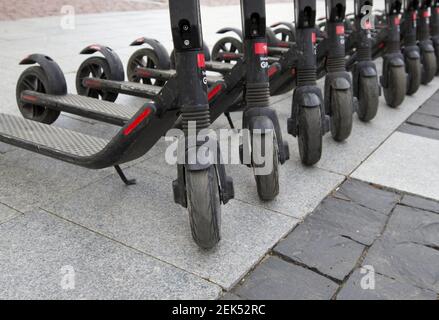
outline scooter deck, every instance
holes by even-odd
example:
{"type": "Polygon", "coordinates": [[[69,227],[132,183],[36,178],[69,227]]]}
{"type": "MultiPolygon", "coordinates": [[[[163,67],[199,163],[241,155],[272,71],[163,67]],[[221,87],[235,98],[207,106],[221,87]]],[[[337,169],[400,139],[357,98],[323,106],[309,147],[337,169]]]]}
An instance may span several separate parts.
{"type": "MultiPolygon", "coordinates": [[[[176,75],[176,70],[165,70],[146,68],[142,67],[138,67],[136,70],[136,74],[140,77],[148,79],[153,79],[165,81],[169,80],[176,75]]],[[[223,80],[223,76],[215,76],[209,75],[208,74],[207,79],[209,85],[213,85],[217,83],[218,82],[223,80]]]]}
{"type": "Polygon", "coordinates": [[[231,72],[234,66],[234,64],[219,62],[210,61],[206,62],[206,68],[207,70],[217,72],[223,74],[231,72]]]}
{"type": "Polygon", "coordinates": [[[103,139],[90,136],[69,130],[21,118],[16,116],[4,114],[0,114],[0,141],[33,151],[37,150],[41,153],[45,150],[52,153],[58,153],[75,157],[89,157],[99,152],[107,145],[109,141],[103,139]]]}
{"type": "Polygon", "coordinates": [[[119,81],[115,81],[103,79],[89,78],[85,78],[83,81],[83,85],[86,87],[96,89],[105,90],[116,93],[129,95],[144,98],[154,99],[158,95],[162,89],[162,87],[156,86],[140,83],[135,82],[119,81]]]}
{"type": "Polygon", "coordinates": [[[59,111],[73,114],[103,122],[120,126],[124,125],[135,115],[139,108],[136,108],[100,100],[71,94],[58,96],[45,94],[32,91],[24,91],[21,96],[21,100],[28,103],[51,108],[59,111]]]}

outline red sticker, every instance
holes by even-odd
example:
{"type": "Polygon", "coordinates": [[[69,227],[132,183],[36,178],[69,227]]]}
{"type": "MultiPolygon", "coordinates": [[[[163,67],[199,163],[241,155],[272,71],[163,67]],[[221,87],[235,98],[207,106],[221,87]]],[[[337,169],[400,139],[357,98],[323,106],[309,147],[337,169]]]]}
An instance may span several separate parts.
{"type": "Polygon", "coordinates": [[[314,45],[317,41],[317,36],[315,32],[313,32],[312,35],[312,42],[314,45]]]}
{"type": "Polygon", "coordinates": [[[222,89],[222,84],[220,84],[216,86],[208,93],[208,101],[211,101],[222,89]]]}
{"type": "Polygon", "coordinates": [[[205,57],[204,53],[199,53],[197,57],[198,67],[202,69],[204,69],[206,66],[205,57]]]}
{"type": "Polygon", "coordinates": [[[436,13],[438,13],[439,15],[439,7],[437,8],[436,9],[436,13]]]}
{"type": "Polygon", "coordinates": [[[336,34],[339,35],[344,35],[345,33],[345,27],[343,25],[340,25],[336,26],[336,34]]]}
{"type": "Polygon", "coordinates": [[[268,47],[267,43],[256,43],[254,48],[256,56],[257,55],[268,55],[268,47]]]}
{"type": "Polygon", "coordinates": [[[278,70],[276,65],[272,65],[268,71],[268,75],[270,78],[275,74],[276,74],[278,70]]]}
{"type": "Polygon", "coordinates": [[[148,108],[142,112],[132,123],[128,125],[124,131],[124,135],[127,136],[133,131],[135,130],[135,128],[139,126],[141,122],[148,118],[152,112],[152,108],[148,108]]]}
{"type": "Polygon", "coordinates": [[[417,20],[417,14],[415,11],[412,15],[412,20],[415,21],[417,20]]]}
{"type": "Polygon", "coordinates": [[[429,18],[430,16],[430,12],[431,11],[427,10],[423,12],[423,17],[425,18],[429,18]]]}
{"type": "Polygon", "coordinates": [[[400,17],[395,17],[394,22],[395,25],[399,26],[400,24],[400,17]]]}

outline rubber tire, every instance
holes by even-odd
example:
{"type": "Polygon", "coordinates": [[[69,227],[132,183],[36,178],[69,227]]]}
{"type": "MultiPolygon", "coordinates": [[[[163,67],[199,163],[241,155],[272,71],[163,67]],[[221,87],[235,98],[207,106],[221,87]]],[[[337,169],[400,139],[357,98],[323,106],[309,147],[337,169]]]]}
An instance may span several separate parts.
{"type": "MultiPolygon", "coordinates": [[[[87,94],[87,88],[82,85],[82,78],[80,74],[81,70],[85,68],[88,64],[95,64],[101,67],[103,71],[106,76],[100,78],[103,79],[111,80],[111,70],[110,66],[108,62],[105,58],[101,57],[90,57],[83,62],[78,69],[76,76],[76,89],[78,94],[82,96],[91,97],[96,99],[100,98],[90,94],[90,92],[96,92],[95,88],[87,94]]],[[[102,92],[102,100],[111,102],[115,102],[118,97],[118,93],[109,92],[104,90],[98,90],[102,92]]]]}
{"type": "Polygon", "coordinates": [[[415,94],[418,90],[421,84],[422,67],[420,59],[406,59],[405,63],[406,67],[406,71],[408,75],[407,91],[407,95],[411,95],[415,94]]]}
{"type": "Polygon", "coordinates": [[[331,133],[334,140],[338,142],[342,142],[346,140],[350,135],[352,131],[353,125],[353,99],[352,90],[338,90],[332,89],[331,92],[331,99],[330,97],[331,104],[330,108],[331,112],[331,133]]]}
{"type": "Polygon", "coordinates": [[[424,52],[422,55],[422,77],[421,82],[424,86],[425,85],[429,84],[434,78],[436,74],[437,70],[437,64],[436,57],[434,52],[424,52]]]}
{"type": "Polygon", "coordinates": [[[407,90],[407,77],[405,71],[405,67],[390,67],[388,79],[388,87],[383,89],[385,99],[388,106],[392,108],[396,108],[402,104],[405,98],[407,90]]]}
{"type": "MultiPolygon", "coordinates": [[[[277,140],[274,136],[273,138],[273,168],[272,172],[268,175],[254,175],[257,187],[259,198],[263,201],[271,201],[275,199],[279,194],[279,156],[277,140]]],[[[261,142],[262,146],[265,146],[266,135],[262,135],[261,142]]],[[[261,155],[265,156],[266,152],[262,152],[261,155]]]]}
{"type": "Polygon", "coordinates": [[[298,137],[299,151],[302,163],[306,166],[312,166],[321,160],[322,152],[322,120],[321,107],[309,108],[300,107],[298,122],[298,137]]]}
{"type": "Polygon", "coordinates": [[[234,45],[237,49],[238,53],[243,53],[243,45],[241,41],[233,37],[226,37],[221,39],[216,43],[212,49],[212,60],[215,61],[224,62],[228,63],[232,61],[230,60],[223,59],[225,60],[223,60],[218,57],[218,55],[221,50],[220,46],[224,43],[230,43],[234,45]]]}
{"type": "Polygon", "coordinates": [[[378,110],[379,102],[379,85],[377,77],[362,77],[360,76],[359,80],[358,105],[358,109],[357,113],[360,120],[364,122],[368,122],[375,118],[377,114],[378,110]]]}
{"type": "Polygon", "coordinates": [[[186,180],[187,200],[192,236],[194,240],[200,248],[207,250],[213,249],[220,242],[221,222],[221,204],[219,192],[219,187],[217,174],[214,165],[208,169],[201,171],[190,171],[186,170],[186,180]]]}
{"type": "Polygon", "coordinates": [[[42,93],[47,93],[49,87],[49,83],[48,78],[43,68],[39,66],[33,66],[28,68],[21,74],[17,83],[16,90],[16,99],[19,111],[23,116],[26,119],[46,124],[51,124],[55,122],[58,118],[60,114],[60,111],[55,110],[45,107],[30,105],[34,108],[41,108],[41,114],[35,117],[29,117],[23,110],[23,105],[29,105],[31,104],[21,102],[21,94],[24,89],[21,85],[25,77],[31,76],[36,77],[42,84],[45,90],[38,91],[42,93]]]}
{"type": "MultiPolygon", "coordinates": [[[[154,63],[154,69],[158,69],[158,65],[160,65],[159,57],[157,55],[153,49],[145,48],[138,50],[132,54],[128,62],[127,67],[127,77],[128,81],[132,82],[136,82],[139,83],[140,79],[135,76],[135,70],[131,68],[131,65],[133,65],[135,60],[140,56],[146,56],[150,58],[154,63]]],[[[158,86],[164,86],[166,82],[161,80],[156,80],[154,84],[153,85],[158,86]]],[[[148,84],[152,85],[151,79],[150,81],[150,78],[148,84]]]]}

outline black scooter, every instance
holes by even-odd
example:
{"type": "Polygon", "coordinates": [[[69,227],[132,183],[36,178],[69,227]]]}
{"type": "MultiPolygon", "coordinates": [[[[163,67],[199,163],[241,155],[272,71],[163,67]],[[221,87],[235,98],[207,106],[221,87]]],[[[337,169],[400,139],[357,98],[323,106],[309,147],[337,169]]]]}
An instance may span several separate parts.
{"type": "MultiPolygon", "coordinates": [[[[0,113],[0,141],[60,160],[91,169],[100,169],[114,166],[125,183],[130,185],[136,182],[126,178],[118,165],[137,159],[147,153],[166,132],[173,127],[179,117],[183,117],[183,128],[187,127],[190,121],[195,123],[197,130],[210,127],[210,123],[205,72],[199,0],[169,0],[172,31],[177,61],[177,76],[171,80],[160,90],[154,103],[147,103],[139,110],[113,103],[80,96],[67,94],[67,88],[63,73],[55,62],[46,56],[40,55],[32,55],[23,60],[21,64],[39,64],[25,70],[18,81],[17,88],[17,99],[19,108],[25,119],[0,113]],[[120,130],[110,141],[51,126],[59,116],[61,111],[120,126],[120,130]]],[[[194,163],[178,165],[178,178],[173,184],[175,201],[188,209],[193,238],[200,247],[207,249],[213,248],[220,241],[220,225],[221,203],[225,204],[234,197],[232,180],[226,176],[224,165],[212,161],[202,162],[198,158],[194,163]]],[[[184,154],[205,152],[206,145],[197,145],[193,146],[188,144],[188,131],[186,130],[178,153],[184,154]]]]}

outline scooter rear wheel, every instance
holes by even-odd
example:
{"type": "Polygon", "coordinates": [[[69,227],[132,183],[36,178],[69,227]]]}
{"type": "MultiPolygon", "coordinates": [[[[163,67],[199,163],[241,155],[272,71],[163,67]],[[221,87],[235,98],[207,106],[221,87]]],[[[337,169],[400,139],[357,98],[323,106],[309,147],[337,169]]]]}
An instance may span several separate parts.
{"type": "Polygon", "coordinates": [[[310,108],[300,107],[298,125],[298,138],[299,150],[302,163],[307,166],[312,166],[320,161],[322,153],[322,120],[321,109],[320,107],[310,108]]]}
{"type": "Polygon", "coordinates": [[[406,73],[404,67],[390,67],[388,73],[389,71],[388,78],[388,84],[387,88],[383,88],[384,94],[385,99],[388,105],[393,108],[396,108],[402,104],[405,98],[407,90],[407,78],[406,73]]]}
{"type": "Polygon", "coordinates": [[[419,59],[406,59],[405,63],[406,65],[406,71],[408,75],[407,91],[407,95],[411,95],[415,94],[418,90],[421,84],[421,78],[422,68],[421,63],[419,59]]]}
{"type": "Polygon", "coordinates": [[[285,28],[281,27],[274,30],[273,31],[279,41],[286,42],[295,42],[295,36],[292,30],[285,28]]]}
{"type": "Polygon", "coordinates": [[[215,247],[220,240],[221,212],[221,204],[219,192],[219,187],[217,173],[213,165],[209,169],[201,171],[190,171],[186,170],[186,179],[187,201],[190,220],[190,224],[193,238],[196,243],[202,248],[207,250],[215,247]]]}
{"type": "Polygon", "coordinates": [[[24,118],[46,124],[52,124],[58,119],[60,112],[43,106],[35,105],[21,101],[21,95],[23,91],[27,90],[42,93],[46,93],[50,91],[50,86],[48,78],[44,70],[38,66],[34,66],[25,70],[21,75],[17,83],[16,90],[16,98],[18,107],[20,112],[24,118]]]}
{"type": "Polygon", "coordinates": [[[352,131],[353,123],[353,98],[351,90],[337,90],[331,89],[331,132],[334,140],[338,142],[345,141],[350,135],[352,131]]]}
{"type": "Polygon", "coordinates": [[[364,122],[368,122],[374,119],[377,114],[379,103],[379,86],[377,77],[360,77],[359,80],[358,112],[357,113],[360,120],[364,122]]]}
{"type": "Polygon", "coordinates": [[[226,37],[221,39],[214,45],[214,46],[212,50],[212,57],[213,61],[216,61],[229,63],[234,60],[228,59],[221,55],[226,54],[239,54],[243,52],[243,46],[241,41],[235,38],[231,37],[226,37]]]}
{"type": "Polygon", "coordinates": [[[110,66],[108,62],[105,58],[101,57],[90,57],[83,62],[80,66],[77,73],[76,78],[76,87],[78,95],[89,97],[106,101],[113,102],[117,100],[118,94],[104,90],[85,87],[83,84],[83,80],[88,77],[102,79],[111,79],[111,70],[110,66]]]}
{"type": "Polygon", "coordinates": [[[422,55],[422,65],[423,69],[422,76],[422,84],[425,85],[429,84],[434,78],[436,74],[437,70],[437,64],[436,57],[434,52],[424,52],[422,55]]]}
{"type": "MultiPolygon", "coordinates": [[[[272,169],[270,173],[266,175],[258,174],[254,164],[255,176],[259,198],[263,201],[272,201],[278,196],[279,192],[279,157],[277,141],[275,137],[271,138],[271,135],[261,135],[261,139],[260,144],[261,145],[257,147],[253,146],[253,155],[256,151],[264,160],[267,156],[271,156],[272,160],[272,169]],[[271,150],[265,150],[266,145],[272,148],[271,150]],[[267,143],[266,139],[272,139],[272,144],[269,142],[267,143]],[[260,146],[261,150],[258,150],[260,146]]],[[[257,166],[262,168],[268,164],[264,163],[257,166]]]]}
{"type": "Polygon", "coordinates": [[[154,69],[157,69],[160,64],[159,58],[155,52],[151,49],[147,48],[143,48],[136,51],[130,58],[128,62],[127,69],[127,76],[129,81],[151,85],[162,86],[167,82],[148,78],[143,78],[136,73],[136,69],[139,67],[154,69]]]}

